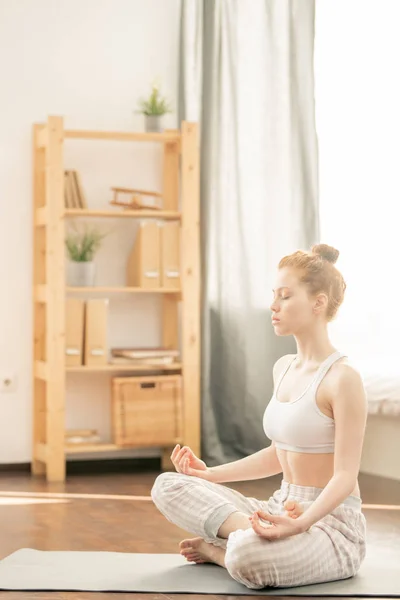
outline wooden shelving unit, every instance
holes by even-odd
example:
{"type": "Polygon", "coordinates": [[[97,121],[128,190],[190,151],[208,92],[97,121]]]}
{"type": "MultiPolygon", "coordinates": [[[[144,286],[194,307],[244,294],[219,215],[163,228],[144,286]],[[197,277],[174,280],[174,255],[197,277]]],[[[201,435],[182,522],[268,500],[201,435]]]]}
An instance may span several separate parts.
{"type": "MultiPolygon", "coordinates": [[[[196,453],[200,455],[200,300],[199,163],[198,130],[196,124],[183,122],[181,129],[159,133],[144,133],[66,130],[62,117],[49,116],[47,122],[33,125],[33,311],[34,317],[33,340],[33,445],[32,474],[45,476],[48,481],[63,481],[65,477],[66,456],[72,453],[114,451],[122,449],[113,443],[65,445],[65,406],[67,373],[133,373],[144,370],[142,365],[108,364],[101,366],[66,366],[65,353],[65,323],[66,295],[71,294],[161,294],[163,298],[162,311],[163,323],[162,346],[181,349],[181,362],[147,367],[146,372],[180,372],[182,376],[182,392],[183,414],[180,442],[191,446],[196,453]],[[181,285],[179,289],[160,288],[151,290],[133,287],[68,288],[65,283],[65,237],[66,219],[89,217],[171,220],[180,222],[181,266],[181,285]],[[157,143],[163,145],[163,210],[66,209],[64,203],[64,145],[69,139],[121,141],[136,143],[157,143]],[[180,315],[181,339],[178,339],[178,311],[180,315]]],[[[171,449],[166,446],[163,450],[163,460],[166,465],[171,449]]]]}

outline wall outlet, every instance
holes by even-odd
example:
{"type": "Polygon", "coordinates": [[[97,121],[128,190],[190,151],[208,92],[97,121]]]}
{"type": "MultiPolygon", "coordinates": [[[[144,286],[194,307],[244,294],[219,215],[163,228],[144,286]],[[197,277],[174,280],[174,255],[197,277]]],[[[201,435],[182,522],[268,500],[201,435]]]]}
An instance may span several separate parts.
{"type": "Polygon", "coordinates": [[[1,374],[0,372],[0,393],[8,393],[15,392],[17,388],[17,378],[15,374],[1,374]]]}

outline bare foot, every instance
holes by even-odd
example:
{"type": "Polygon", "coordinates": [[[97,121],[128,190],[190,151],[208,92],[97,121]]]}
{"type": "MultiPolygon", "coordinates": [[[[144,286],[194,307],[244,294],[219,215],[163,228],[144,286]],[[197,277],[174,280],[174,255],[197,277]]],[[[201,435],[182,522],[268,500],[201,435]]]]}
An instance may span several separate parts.
{"type": "Polygon", "coordinates": [[[225,567],[224,559],[225,555],[225,549],[217,547],[212,544],[206,542],[200,537],[196,537],[198,538],[186,539],[180,542],[180,554],[184,556],[187,561],[199,564],[208,563],[214,563],[219,565],[225,567]]]}

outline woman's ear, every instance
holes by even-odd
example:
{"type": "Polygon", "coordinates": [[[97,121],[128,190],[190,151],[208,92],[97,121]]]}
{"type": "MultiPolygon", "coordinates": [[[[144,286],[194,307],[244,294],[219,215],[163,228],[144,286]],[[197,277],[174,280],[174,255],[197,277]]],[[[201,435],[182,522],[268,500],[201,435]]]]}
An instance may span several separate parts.
{"type": "Polygon", "coordinates": [[[327,309],[328,303],[328,298],[326,294],[325,293],[321,293],[316,296],[314,304],[313,311],[315,314],[319,314],[323,313],[327,309]]]}

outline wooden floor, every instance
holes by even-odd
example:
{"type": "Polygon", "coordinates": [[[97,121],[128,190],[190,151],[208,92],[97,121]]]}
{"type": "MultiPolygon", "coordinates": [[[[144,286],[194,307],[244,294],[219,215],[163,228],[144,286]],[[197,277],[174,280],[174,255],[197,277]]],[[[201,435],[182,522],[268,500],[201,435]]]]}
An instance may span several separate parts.
{"type": "MultiPolygon", "coordinates": [[[[33,478],[27,473],[0,473],[0,559],[22,547],[28,547],[45,550],[94,550],[151,553],[172,553],[177,551],[179,541],[188,534],[165,520],[152,503],[148,495],[158,472],[91,475],[69,475],[65,484],[47,484],[41,479],[33,478]],[[58,503],[30,503],[12,504],[12,493],[22,502],[31,499],[37,494],[36,499],[50,499],[46,494],[51,494],[58,503]],[[113,496],[138,496],[142,498],[113,498],[113,496]]],[[[363,509],[368,523],[368,538],[389,546],[400,540],[400,483],[370,476],[360,475],[360,483],[364,505],[383,505],[363,509]]],[[[118,600],[166,600],[171,597],[180,600],[233,600],[232,596],[211,596],[109,593],[43,593],[0,592],[0,599],[89,600],[113,599],[118,600]]],[[[266,499],[280,484],[278,476],[264,481],[249,482],[231,485],[247,495],[266,499]]]]}

